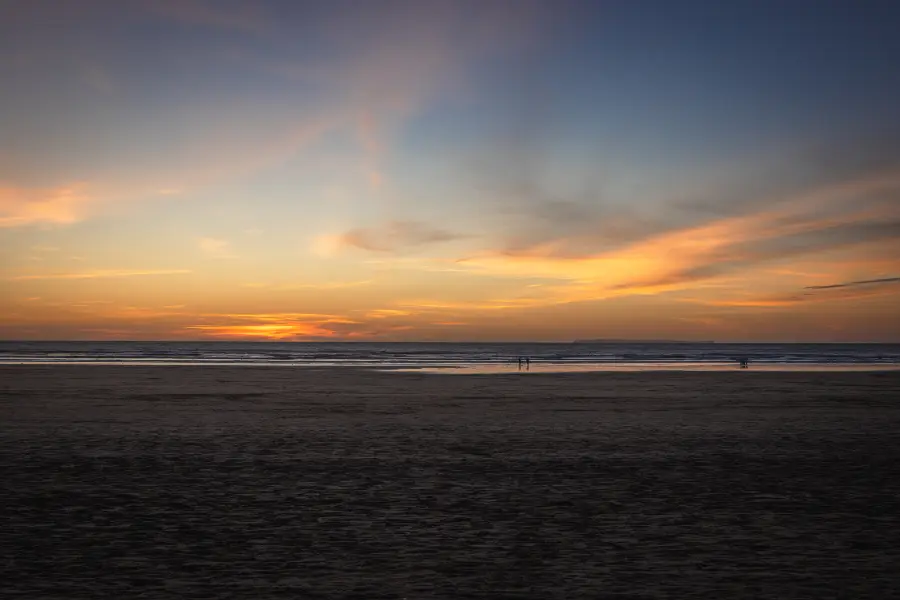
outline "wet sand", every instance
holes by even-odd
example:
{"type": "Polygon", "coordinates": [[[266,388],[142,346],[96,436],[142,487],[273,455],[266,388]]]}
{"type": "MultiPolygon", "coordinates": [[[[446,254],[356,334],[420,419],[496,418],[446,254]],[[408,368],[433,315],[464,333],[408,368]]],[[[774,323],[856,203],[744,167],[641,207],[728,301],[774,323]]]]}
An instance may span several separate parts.
{"type": "Polygon", "coordinates": [[[356,599],[795,598],[900,598],[900,373],[658,372],[448,376],[346,369],[187,367],[0,366],[0,493],[4,523],[0,547],[0,596],[7,598],[352,598],[356,599]]]}

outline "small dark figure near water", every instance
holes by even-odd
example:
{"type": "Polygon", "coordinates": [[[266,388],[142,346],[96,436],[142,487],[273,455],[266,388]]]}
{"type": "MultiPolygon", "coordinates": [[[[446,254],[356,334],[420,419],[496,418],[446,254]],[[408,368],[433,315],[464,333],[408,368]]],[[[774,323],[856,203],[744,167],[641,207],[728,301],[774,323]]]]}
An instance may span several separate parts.
{"type": "Polygon", "coordinates": [[[525,360],[526,370],[530,370],[530,364],[531,362],[530,357],[526,357],[525,360]]]}
{"type": "Polygon", "coordinates": [[[517,357],[518,370],[522,370],[523,364],[523,358],[521,357],[517,357]]]}
{"type": "Polygon", "coordinates": [[[743,357],[739,358],[738,357],[738,361],[741,369],[744,369],[749,368],[749,358],[743,357]]]}

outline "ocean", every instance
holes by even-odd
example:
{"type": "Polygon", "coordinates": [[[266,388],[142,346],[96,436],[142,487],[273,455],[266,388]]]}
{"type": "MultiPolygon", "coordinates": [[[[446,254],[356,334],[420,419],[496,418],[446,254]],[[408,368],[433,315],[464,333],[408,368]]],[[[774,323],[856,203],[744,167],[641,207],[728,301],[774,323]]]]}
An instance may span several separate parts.
{"type": "Polygon", "coordinates": [[[735,367],[738,358],[747,358],[752,366],[772,369],[897,368],[900,364],[900,344],[714,343],[654,343],[632,342],[590,343],[450,343],[300,342],[231,342],[27,341],[0,341],[0,364],[86,364],[332,366],[351,366],[382,369],[444,369],[500,371],[518,368],[517,357],[529,357],[531,370],[710,369],[735,367]]]}

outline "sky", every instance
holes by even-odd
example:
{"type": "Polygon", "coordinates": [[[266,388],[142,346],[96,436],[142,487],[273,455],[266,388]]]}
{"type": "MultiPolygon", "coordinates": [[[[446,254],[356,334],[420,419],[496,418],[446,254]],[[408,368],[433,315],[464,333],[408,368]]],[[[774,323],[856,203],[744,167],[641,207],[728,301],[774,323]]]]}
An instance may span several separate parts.
{"type": "Polygon", "coordinates": [[[900,6],[892,0],[582,0],[326,0],[0,0],[0,339],[508,341],[563,341],[591,338],[814,342],[900,342],[900,6]]]}

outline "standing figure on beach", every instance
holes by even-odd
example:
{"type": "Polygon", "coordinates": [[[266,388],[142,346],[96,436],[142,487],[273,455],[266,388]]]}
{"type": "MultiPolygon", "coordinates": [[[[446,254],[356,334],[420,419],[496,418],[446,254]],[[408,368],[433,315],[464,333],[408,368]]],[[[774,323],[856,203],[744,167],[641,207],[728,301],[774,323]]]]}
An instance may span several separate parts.
{"type": "Polygon", "coordinates": [[[740,357],[738,360],[741,369],[745,369],[749,368],[749,358],[745,357],[740,357]]]}
{"type": "Polygon", "coordinates": [[[530,357],[526,357],[525,360],[526,370],[529,370],[530,372],[530,364],[531,362],[530,357]]]}
{"type": "Polygon", "coordinates": [[[519,357],[517,357],[518,370],[521,371],[523,366],[523,359],[520,355],[519,357]]]}

